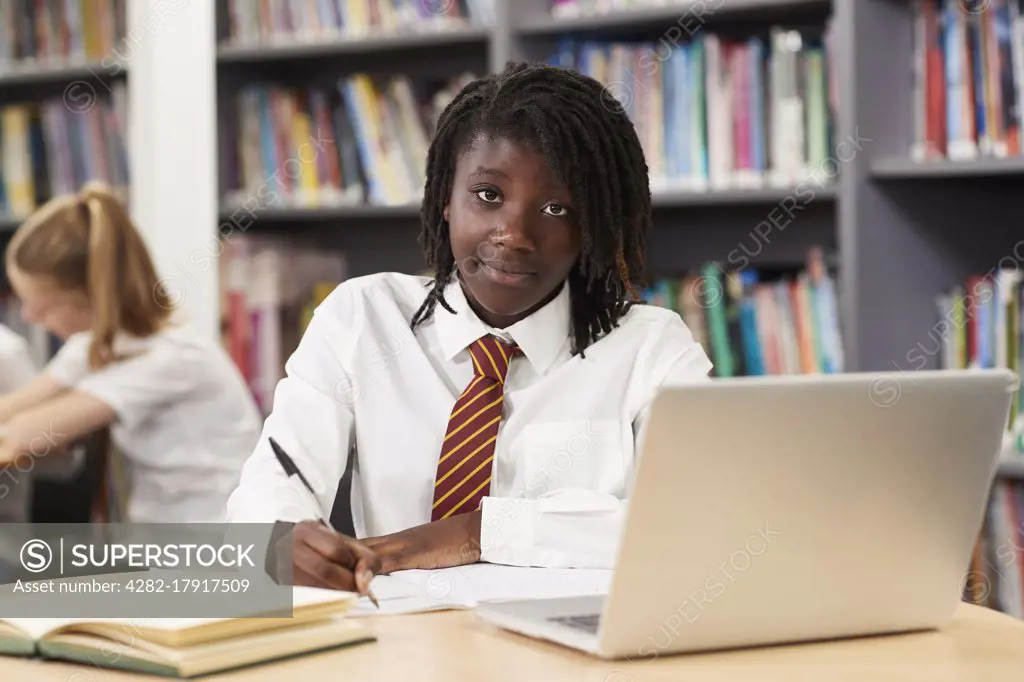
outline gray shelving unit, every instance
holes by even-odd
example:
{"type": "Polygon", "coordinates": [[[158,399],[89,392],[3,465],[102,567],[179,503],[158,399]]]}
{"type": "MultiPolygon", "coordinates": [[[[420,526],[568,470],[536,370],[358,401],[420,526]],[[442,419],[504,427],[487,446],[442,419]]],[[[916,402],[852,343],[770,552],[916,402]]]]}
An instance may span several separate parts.
{"type": "MultiPolygon", "coordinates": [[[[34,102],[53,97],[64,97],[68,106],[80,105],[90,97],[106,97],[114,80],[128,78],[129,65],[114,57],[98,62],[80,63],[55,61],[50,63],[21,64],[11,68],[0,68],[0,106],[22,102],[34,102]]],[[[86,454],[85,466],[75,476],[67,480],[49,480],[40,476],[33,483],[33,504],[31,512],[33,522],[42,523],[86,522],[89,518],[93,490],[97,490],[100,473],[97,438],[87,438],[81,444],[86,454]]],[[[20,224],[20,220],[0,214],[0,250],[5,249],[9,239],[20,224]]],[[[8,287],[5,272],[0,278],[4,280],[2,287],[8,287]]]]}
{"type": "Polygon", "coordinates": [[[999,465],[999,474],[1003,477],[1024,481],[1024,458],[1004,458],[999,465]]]}
{"type": "MultiPolygon", "coordinates": [[[[115,57],[104,60],[85,63],[56,61],[50,62],[24,63],[13,66],[0,67],[0,106],[24,102],[34,102],[53,97],[64,97],[67,104],[72,107],[87,101],[91,98],[106,97],[113,81],[128,78],[129,66],[115,57]]],[[[21,222],[0,213],[0,248],[5,244],[7,239],[21,222]]]]}
{"type": "Polygon", "coordinates": [[[853,368],[897,372],[940,367],[939,352],[933,352],[942,334],[935,296],[965,282],[967,276],[990,272],[1005,256],[1017,261],[1014,250],[1022,236],[1018,218],[1024,205],[1024,159],[981,159],[964,162],[915,163],[909,159],[913,130],[912,90],[913,18],[910,0],[860,0],[835,3],[843,51],[839,60],[842,110],[842,137],[860,134],[864,150],[843,166],[838,227],[841,258],[842,312],[847,348],[853,368]]]}
{"type": "MultiPolygon", "coordinates": [[[[234,97],[246,83],[278,81],[298,86],[317,84],[333,88],[341,77],[354,72],[405,73],[414,76],[452,75],[469,70],[480,74],[501,69],[508,60],[545,60],[553,51],[559,36],[622,38],[639,38],[656,41],[673,27],[765,33],[775,23],[822,27],[831,10],[830,0],[729,0],[723,3],[676,2],[664,6],[603,16],[551,22],[548,0],[498,1],[498,21],[492,26],[299,43],[285,41],[263,45],[235,45],[228,43],[226,1],[218,0],[218,100],[222,149],[235,113],[234,97]]],[[[783,233],[772,235],[770,248],[763,248],[751,231],[793,192],[790,188],[711,192],[672,192],[654,196],[655,229],[649,241],[648,277],[677,274],[710,259],[723,259],[745,244],[762,252],[756,262],[766,265],[798,265],[812,244],[836,250],[840,186],[814,187],[815,197],[783,233]]],[[[251,229],[291,234],[295,237],[353,251],[352,266],[355,276],[387,268],[422,272],[422,258],[417,240],[419,214],[417,206],[304,209],[263,207],[251,229]]],[[[225,170],[221,170],[223,197],[232,189],[224,185],[225,170]]],[[[230,215],[231,206],[225,206],[221,216],[230,215]]]]}
{"type": "Polygon", "coordinates": [[[371,54],[377,56],[390,52],[405,54],[410,50],[424,49],[438,51],[461,45],[472,45],[485,46],[491,38],[491,29],[481,27],[468,27],[455,29],[414,32],[404,32],[388,35],[373,35],[343,39],[304,41],[283,40],[271,46],[263,45],[221,45],[217,51],[218,61],[223,64],[235,62],[254,62],[261,63],[302,58],[329,58],[341,55],[371,54]]]}
{"type": "Polygon", "coordinates": [[[521,36],[548,36],[576,32],[596,32],[621,33],[623,29],[654,28],[665,32],[673,23],[686,31],[695,31],[700,25],[711,25],[742,20],[792,20],[819,16],[830,9],[830,0],[728,0],[724,2],[672,2],[599,15],[552,19],[547,3],[541,4],[529,1],[523,3],[524,11],[515,10],[511,18],[515,23],[514,33],[521,36]]]}
{"type": "MultiPolygon", "coordinates": [[[[85,98],[103,97],[107,95],[111,83],[117,79],[127,78],[129,66],[118,58],[112,58],[88,63],[55,61],[49,62],[22,63],[12,66],[0,67],[0,105],[37,101],[50,97],[64,97],[69,106],[74,106],[85,98]]],[[[0,215],[0,237],[16,229],[18,222],[8,216],[0,215]]]]}
{"type": "Polygon", "coordinates": [[[964,179],[1000,176],[1024,176],[1024,157],[1008,158],[988,158],[966,161],[934,161],[922,163],[913,161],[904,155],[880,158],[871,162],[871,176],[877,180],[897,179],[906,180],[937,178],[964,179]]]}
{"type": "Polygon", "coordinates": [[[90,79],[106,79],[123,73],[127,67],[114,59],[88,63],[65,63],[59,62],[26,64],[8,68],[0,68],[0,88],[8,88],[15,85],[34,85],[46,83],[67,83],[79,80],[86,81],[90,79]]]}
{"type": "MultiPolygon", "coordinates": [[[[683,1],[602,16],[552,20],[548,0],[499,1],[496,26],[445,34],[367,37],[354,41],[309,46],[221,47],[219,57],[221,100],[227,111],[238,86],[248,80],[281,77],[294,84],[334,82],[348,72],[431,74],[499,70],[509,59],[542,60],[552,54],[561,36],[661,40],[668,44],[702,30],[732,35],[763,33],[773,25],[821,27],[831,17],[835,39],[833,58],[838,90],[836,128],[838,177],[834,187],[815,187],[815,198],[784,232],[773,235],[769,243],[757,244],[752,230],[790,193],[787,189],[673,194],[655,197],[655,227],[649,245],[649,278],[687,268],[709,259],[723,261],[744,244],[759,251],[749,261],[765,266],[798,263],[812,244],[834,251],[840,286],[840,314],[847,370],[895,371],[938,367],[938,353],[929,354],[924,368],[906,360],[920,344],[929,344],[939,318],[933,298],[974,273],[988,271],[1013,250],[1021,234],[1013,222],[1024,204],[1024,159],[916,164],[910,160],[913,27],[910,0],[728,0],[723,3],[683,1]]],[[[410,237],[418,231],[416,207],[266,211],[257,222],[260,229],[296,230],[304,235],[377,254],[358,263],[357,274],[402,263],[419,263],[419,248],[410,237]]],[[[220,0],[221,26],[226,26],[225,2],[220,0]]]]}
{"type": "Polygon", "coordinates": [[[87,97],[105,97],[109,92],[111,84],[116,80],[127,78],[130,66],[122,60],[112,57],[105,60],[87,63],[67,62],[49,62],[25,63],[10,67],[0,68],[0,100],[1,104],[38,101],[45,98],[62,97],[73,107],[87,97]]]}
{"type": "MultiPolygon", "coordinates": [[[[394,219],[417,219],[420,212],[419,205],[406,204],[389,206],[357,205],[350,205],[315,207],[285,207],[279,206],[257,209],[250,215],[256,220],[284,221],[313,221],[326,220],[338,223],[339,225],[357,228],[368,221],[376,221],[394,219]]],[[[227,220],[247,213],[246,208],[228,203],[221,207],[221,220],[227,220]]]]}

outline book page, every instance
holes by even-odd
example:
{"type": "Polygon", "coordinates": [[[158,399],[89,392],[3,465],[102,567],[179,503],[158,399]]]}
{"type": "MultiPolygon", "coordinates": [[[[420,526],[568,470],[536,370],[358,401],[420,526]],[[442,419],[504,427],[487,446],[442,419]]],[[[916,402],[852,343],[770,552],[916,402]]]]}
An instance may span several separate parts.
{"type": "Polygon", "coordinates": [[[352,615],[374,615],[408,613],[448,609],[469,609],[486,602],[525,599],[540,599],[600,595],[607,595],[613,571],[592,569],[559,569],[529,568],[481,563],[464,566],[434,570],[409,570],[375,577],[371,587],[380,604],[379,612],[367,598],[362,598],[352,615]]]}
{"type": "Polygon", "coordinates": [[[48,632],[79,622],[79,619],[28,618],[2,618],[0,622],[8,625],[24,633],[34,640],[38,639],[48,632]]]}
{"type": "MultiPolygon", "coordinates": [[[[75,618],[4,618],[0,620],[29,635],[35,640],[47,633],[72,625],[88,623],[98,623],[123,626],[130,630],[137,630],[140,634],[148,630],[179,631],[213,623],[234,620],[238,618],[171,618],[155,616],[151,617],[117,617],[97,618],[85,615],[75,618]]],[[[341,601],[354,600],[359,596],[353,593],[300,586],[293,586],[293,609],[341,601]]]]}

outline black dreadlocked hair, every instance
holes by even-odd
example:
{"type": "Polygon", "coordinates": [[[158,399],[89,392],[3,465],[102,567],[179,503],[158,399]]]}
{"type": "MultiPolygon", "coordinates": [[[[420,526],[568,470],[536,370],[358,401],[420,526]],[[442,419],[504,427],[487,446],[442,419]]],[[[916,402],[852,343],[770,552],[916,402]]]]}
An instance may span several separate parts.
{"type": "Polygon", "coordinates": [[[438,303],[453,314],[442,293],[456,267],[443,210],[450,196],[458,156],[480,133],[536,145],[554,172],[569,188],[578,212],[581,231],[581,255],[569,274],[573,344],[572,353],[583,355],[585,348],[618,325],[619,319],[639,300],[633,286],[642,276],[645,239],[651,224],[651,198],[646,161],[635,128],[617,99],[596,80],[569,69],[537,64],[509,62],[503,71],[469,83],[441,113],[428,154],[420,236],[428,266],[434,270],[434,279],[424,302],[411,321],[412,329],[429,318],[438,303]]]}

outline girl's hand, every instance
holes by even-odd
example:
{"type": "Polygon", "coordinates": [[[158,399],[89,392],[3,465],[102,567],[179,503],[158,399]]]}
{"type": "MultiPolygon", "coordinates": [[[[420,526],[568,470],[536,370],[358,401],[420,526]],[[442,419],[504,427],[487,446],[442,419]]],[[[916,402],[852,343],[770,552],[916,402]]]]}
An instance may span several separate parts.
{"type": "Polygon", "coordinates": [[[291,564],[291,584],[354,592],[368,596],[371,579],[381,570],[381,560],[376,554],[361,542],[337,532],[323,524],[315,521],[305,521],[296,525],[291,533],[285,536],[286,541],[290,538],[291,564]]]}
{"type": "Polygon", "coordinates": [[[29,455],[24,453],[22,448],[16,446],[16,442],[11,439],[4,439],[0,436],[0,469],[9,466],[15,466],[19,469],[26,472],[30,472],[33,467],[33,458],[29,455]]]}
{"type": "Polygon", "coordinates": [[[386,574],[399,570],[414,569],[433,569],[465,565],[479,561],[481,555],[480,544],[481,511],[473,511],[416,527],[390,535],[365,539],[361,542],[381,559],[381,573],[386,574]]]}

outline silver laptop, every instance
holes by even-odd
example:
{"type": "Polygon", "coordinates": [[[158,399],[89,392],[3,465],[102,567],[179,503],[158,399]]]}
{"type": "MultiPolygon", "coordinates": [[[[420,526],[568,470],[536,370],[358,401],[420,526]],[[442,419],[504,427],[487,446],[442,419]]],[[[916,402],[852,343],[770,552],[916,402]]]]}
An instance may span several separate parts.
{"type": "Polygon", "coordinates": [[[1018,377],[1005,369],[722,379],[700,385],[666,386],[654,401],[619,542],[616,568],[607,597],[504,602],[478,606],[477,616],[498,626],[612,659],[817,640],[938,628],[950,619],[962,596],[971,553],[981,526],[1018,377]]]}

